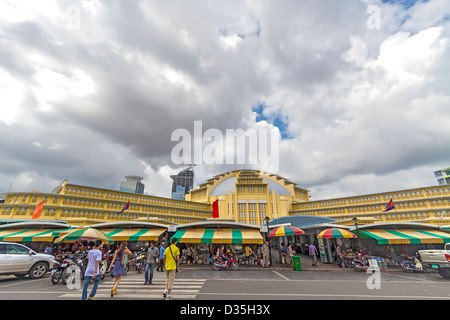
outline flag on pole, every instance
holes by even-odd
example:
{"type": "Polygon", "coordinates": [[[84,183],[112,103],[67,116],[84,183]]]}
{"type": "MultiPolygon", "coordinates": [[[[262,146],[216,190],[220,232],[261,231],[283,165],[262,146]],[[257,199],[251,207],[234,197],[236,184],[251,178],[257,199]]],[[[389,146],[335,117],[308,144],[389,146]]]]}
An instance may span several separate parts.
{"type": "Polygon", "coordinates": [[[219,218],[219,211],[218,204],[219,200],[218,199],[214,201],[212,205],[213,209],[213,213],[212,218],[219,218]]]}
{"type": "Polygon", "coordinates": [[[34,210],[34,212],[32,218],[33,219],[37,219],[39,218],[43,208],[44,204],[44,200],[38,204],[37,205],[34,210]]]}
{"type": "Polygon", "coordinates": [[[124,211],[128,209],[130,205],[130,204],[129,200],[128,202],[123,209],[119,212],[117,213],[120,214],[124,211]]]}
{"type": "Polygon", "coordinates": [[[391,198],[389,202],[386,206],[384,211],[383,209],[383,212],[389,211],[395,208],[394,204],[392,199],[391,198]]]}

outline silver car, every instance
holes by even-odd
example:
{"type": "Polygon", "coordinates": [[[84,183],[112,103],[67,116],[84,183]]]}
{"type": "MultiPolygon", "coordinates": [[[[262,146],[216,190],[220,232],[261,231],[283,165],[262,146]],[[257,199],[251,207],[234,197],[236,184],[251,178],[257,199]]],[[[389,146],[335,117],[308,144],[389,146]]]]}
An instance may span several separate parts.
{"type": "Polygon", "coordinates": [[[8,275],[12,274],[18,276],[23,276],[28,274],[30,278],[35,279],[43,277],[53,266],[56,262],[55,258],[51,255],[45,254],[39,254],[24,245],[16,243],[4,242],[0,242],[0,275],[8,275]]]}

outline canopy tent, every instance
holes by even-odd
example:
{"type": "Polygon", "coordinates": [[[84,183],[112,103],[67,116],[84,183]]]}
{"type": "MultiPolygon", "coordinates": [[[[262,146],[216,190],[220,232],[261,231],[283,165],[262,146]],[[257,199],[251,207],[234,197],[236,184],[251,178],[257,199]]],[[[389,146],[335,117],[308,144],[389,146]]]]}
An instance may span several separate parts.
{"type": "Polygon", "coordinates": [[[62,243],[74,243],[78,241],[93,241],[100,240],[104,243],[113,243],[114,241],[109,237],[102,232],[94,228],[77,228],[64,233],[63,235],[53,241],[57,244],[62,243]]]}
{"type": "Polygon", "coordinates": [[[445,243],[450,242],[450,233],[442,231],[434,230],[408,229],[361,229],[356,229],[351,231],[358,235],[359,238],[364,239],[373,239],[377,240],[378,244],[382,245],[391,244],[410,244],[433,243],[445,243]]]}
{"type": "Polygon", "coordinates": [[[190,228],[188,229],[180,229],[174,234],[172,238],[175,237],[179,243],[214,243],[255,244],[263,244],[263,239],[259,230],[257,229],[245,229],[223,228],[190,228]]]}
{"type": "Polygon", "coordinates": [[[30,242],[35,241],[52,242],[54,238],[59,236],[63,233],[73,229],[69,228],[61,230],[49,229],[5,229],[0,231],[0,241],[11,242],[30,242]]]}
{"type": "Polygon", "coordinates": [[[102,229],[100,230],[110,237],[115,241],[158,241],[160,235],[164,233],[168,229],[164,228],[132,228],[128,229],[102,229]]]}

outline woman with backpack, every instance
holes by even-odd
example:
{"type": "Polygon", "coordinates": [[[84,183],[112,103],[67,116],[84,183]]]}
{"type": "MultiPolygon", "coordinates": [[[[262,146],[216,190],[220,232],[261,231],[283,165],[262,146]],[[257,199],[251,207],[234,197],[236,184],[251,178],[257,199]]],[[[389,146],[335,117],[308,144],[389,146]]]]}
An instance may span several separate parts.
{"type": "Polygon", "coordinates": [[[109,273],[111,270],[111,266],[114,265],[114,268],[112,272],[112,276],[115,277],[115,282],[112,290],[111,291],[111,297],[112,297],[117,294],[117,287],[119,284],[122,278],[122,276],[125,272],[125,267],[128,262],[128,258],[132,253],[127,247],[127,242],[122,242],[118,250],[116,250],[115,254],[112,261],[108,271],[109,273]]]}

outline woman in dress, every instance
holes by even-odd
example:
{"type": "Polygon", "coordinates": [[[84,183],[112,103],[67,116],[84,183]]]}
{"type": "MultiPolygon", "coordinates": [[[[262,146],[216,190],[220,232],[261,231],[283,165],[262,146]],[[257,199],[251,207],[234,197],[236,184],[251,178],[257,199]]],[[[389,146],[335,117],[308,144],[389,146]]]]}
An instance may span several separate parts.
{"type": "Polygon", "coordinates": [[[127,248],[127,242],[122,242],[118,250],[116,250],[115,254],[112,261],[108,271],[109,273],[111,270],[111,266],[115,265],[114,266],[114,268],[112,272],[112,276],[115,277],[115,281],[113,289],[111,291],[111,297],[112,297],[117,294],[117,287],[119,284],[122,278],[122,276],[125,272],[125,265],[122,265],[122,260],[125,254],[129,256],[133,253],[127,248]]]}

